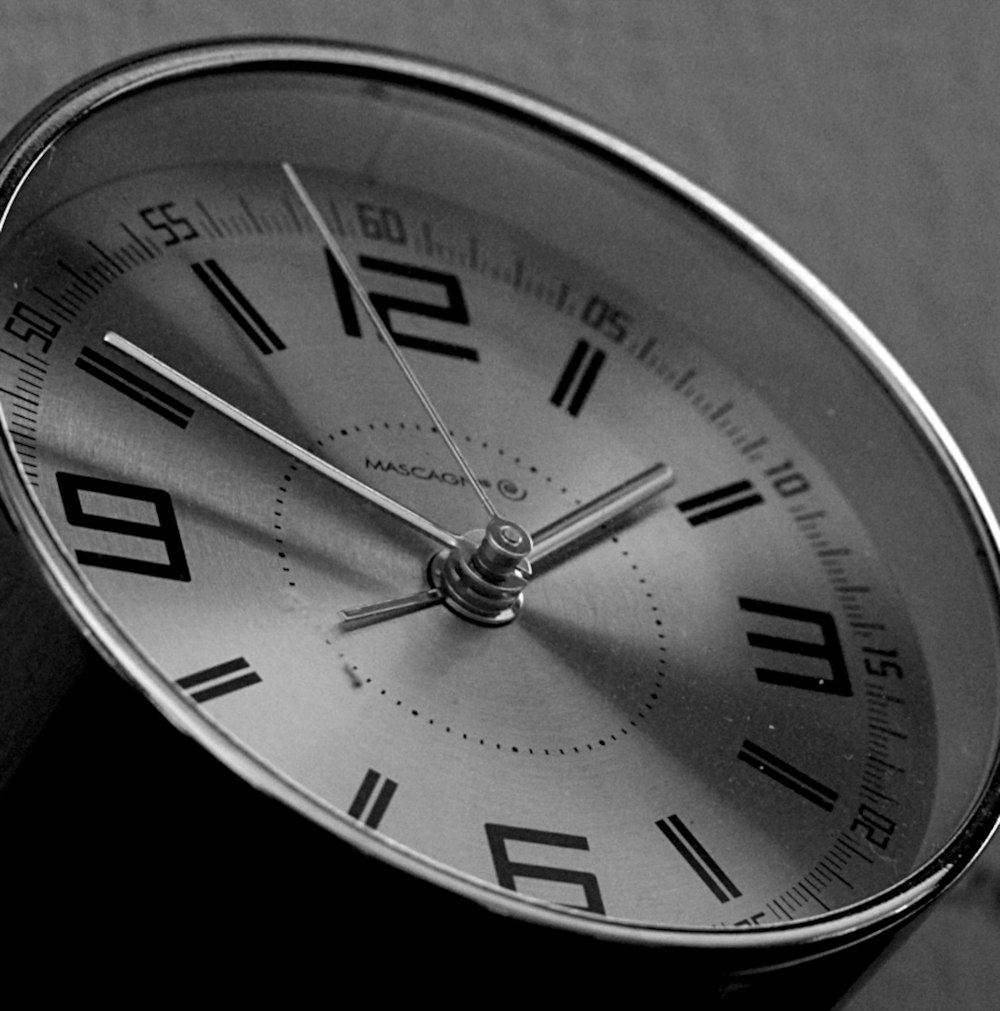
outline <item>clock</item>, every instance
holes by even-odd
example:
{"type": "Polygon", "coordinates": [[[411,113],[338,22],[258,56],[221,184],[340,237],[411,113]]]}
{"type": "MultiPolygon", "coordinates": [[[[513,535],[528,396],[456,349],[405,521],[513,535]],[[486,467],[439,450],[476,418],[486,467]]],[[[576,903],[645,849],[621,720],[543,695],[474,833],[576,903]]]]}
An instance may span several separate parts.
{"type": "Polygon", "coordinates": [[[997,823],[998,608],[995,521],[958,449],[901,367],[833,294],[758,229],[681,175],[597,127],[497,83],[386,51],[303,40],[246,39],[184,46],[122,62],[66,89],[13,130],[0,161],[0,353],[6,558],[5,793],[10,850],[32,871],[23,905],[80,909],[112,900],[127,919],[155,930],[149,899],[213,920],[221,943],[286,940],[305,915],[325,917],[326,944],[384,946],[386,962],[408,978],[448,955],[500,989],[530,969],[565,997],[611,993],[627,973],[662,973],[688,1001],[829,1001],[975,859],[997,823]]]}

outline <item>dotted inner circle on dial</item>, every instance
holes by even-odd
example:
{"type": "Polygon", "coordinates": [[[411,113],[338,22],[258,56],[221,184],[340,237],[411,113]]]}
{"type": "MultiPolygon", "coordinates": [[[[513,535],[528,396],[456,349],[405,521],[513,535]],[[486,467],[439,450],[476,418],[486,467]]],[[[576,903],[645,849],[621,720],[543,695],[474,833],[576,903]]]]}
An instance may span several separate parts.
{"type": "MultiPolygon", "coordinates": [[[[345,653],[338,653],[338,659],[356,687],[374,690],[396,710],[439,731],[476,746],[510,754],[551,757],[585,755],[611,746],[639,727],[658,705],[666,671],[666,650],[663,614],[637,563],[626,548],[622,548],[618,535],[610,535],[607,540],[617,546],[637,581],[649,610],[658,644],[656,670],[651,672],[652,682],[639,707],[613,731],[591,740],[561,747],[530,746],[491,739],[453,725],[411,705],[389,688],[379,686],[375,677],[362,674],[345,653]]],[[[299,466],[291,462],[283,475],[276,500],[273,527],[278,559],[285,581],[290,588],[296,588],[293,565],[285,546],[284,530],[286,501],[299,466]]],[[[437,434],[435,427],[418,423],[382,423],[341,429],[315,441],[320,449],[331,442],[359,434],[381,430],[396,430],[417,433],[437,434]]],[[[494,452],[506,462],[525,472],[530,479],[541,480],[564,496],[571,495],[567,488],[557,486],[551,476],[541,475],[537,467],[525,464],[519,456],[512,456],[502,448],[466,435],[463,442],[494,452]]],[[[514,500],[523,495],[522,487],[505,479],[494,483],[480,478],[484,489],[497,488],[505,498],[514,500]]],[[[582,504],[580,499],[573,498],[570,509],[582,504]]],[[[333,640],[327,639],[327,645],[337,648],[333,640]]]]}

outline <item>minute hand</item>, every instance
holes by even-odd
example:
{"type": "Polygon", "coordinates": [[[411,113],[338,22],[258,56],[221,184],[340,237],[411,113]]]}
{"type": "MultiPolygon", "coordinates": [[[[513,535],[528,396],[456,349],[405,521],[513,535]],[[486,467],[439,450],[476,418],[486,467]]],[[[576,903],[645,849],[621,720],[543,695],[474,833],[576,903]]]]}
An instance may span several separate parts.
{"type": "Polygon", "coordinates": [[[219,412],[248,431],[297,460],[322,476],[349,490],[442,545],[452,548],[458,544],[458,537],[432,521],[339,469],[270,428],[116,333],[110,331],[105,334],[105,342],[169,381],[196,399],[219,412]]]}
{"type": "Polygon", "coordinates": [[[528,560],[533,565],[577,541],[596,529],[663,491],[672,485],[675,479],[674,470],[662,463],[657,463],[641,473],[613,488],[532,534],[533,548],[528,560]]]}

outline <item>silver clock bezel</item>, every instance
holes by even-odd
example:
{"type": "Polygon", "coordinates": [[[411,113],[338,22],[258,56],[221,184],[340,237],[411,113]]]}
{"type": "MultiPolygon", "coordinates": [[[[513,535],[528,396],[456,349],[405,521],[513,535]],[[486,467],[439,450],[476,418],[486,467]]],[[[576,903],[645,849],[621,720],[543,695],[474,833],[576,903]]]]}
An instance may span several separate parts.
{"type": "MultiPolygon", "coordinates": [[[[350,45],[281,39],[248,39],[204,43],[159,51],[119,63],[69,86],[21,122],[0,149],[0,232],[24,182],[47,151],[80,121],[119,99],[167,81],[230,70],[333,69],[430,88],[531,123],[594,152],[688,203],[824,317],[895,398],[948,478],[982,547],[982,564],[994,586],[1000,585],[1000,532],[985,497],[962,454],[929,404],[890,354],[851,311],[794,258],[735,211],[661,162],[609,133],[543,101],[459,70],[381,50],[350,45]]],[[[604,938],[652,946],[742,954],[766,952],[777,962],[840,947],[892,928],[926,906],[956,879],[993,836],[1000,807],[1000,781],[996,769],[976,811],[935,858],[883,893],[842,911],[796,923],[729,929],[658,928],[555,906],[517,894],[441,865],[365,829],[277,772],[256,762],[211,717],[197,713],[150,671],[154,667],[107,611],[67,553],[29,490],[4,417],[4,448],[0,485],[14,522],[63,607],[111,665],[134,682],[175,726],[195,739],[242,778],[367,853],[503,913],[604,938]]]]}

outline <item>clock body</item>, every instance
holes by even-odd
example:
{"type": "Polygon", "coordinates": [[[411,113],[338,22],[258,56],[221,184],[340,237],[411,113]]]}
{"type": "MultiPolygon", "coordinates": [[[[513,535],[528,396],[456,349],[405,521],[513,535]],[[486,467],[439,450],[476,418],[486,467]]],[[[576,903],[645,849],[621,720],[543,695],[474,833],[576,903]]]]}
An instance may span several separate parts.
{"type": "Polygon", "coordinates": [[[696,186],[602,131],[498,85],[380,51],[266,39],[195,46],[129,62],[70,88],[11,135],[0,180],[5,503],[11,526],[5,624],[10,630],[8,757],[26,752],[3,801],[35,893],[80,910],[111,895],[141,918],[149,897],[249,926],[274,946],[311,906],[336,914],[338,944],[387,938],[399,968],[427,966],[440,942],[489,974],[502,962],[561,968],[560,984],[587,994],[589,954],[621,974],[658,962],[714,993],[780,969],[783,985],[831,975],[841,982],[960,873],[988,838],[996,818],[997,606],[994,522],[961,456],[917,390],[852,314],[780,248],[696,186]],[[441,546],[308,466],[315,457],[477,544],[486,519],[471,486],[389,356],[343,270],[280,169],[293,164],[368,293],[372,313],[398,342],[498,512],[536,537],[534,564],[515,620],[490,628],[442,605],[353,625],[342,611],[427,590],[441,546]],[[546,554],[552,529],[653,464],[671,469],[671,487],[546,554]],[[107,345],[115,330],[303,450],[294,457],[107,345]]]}

